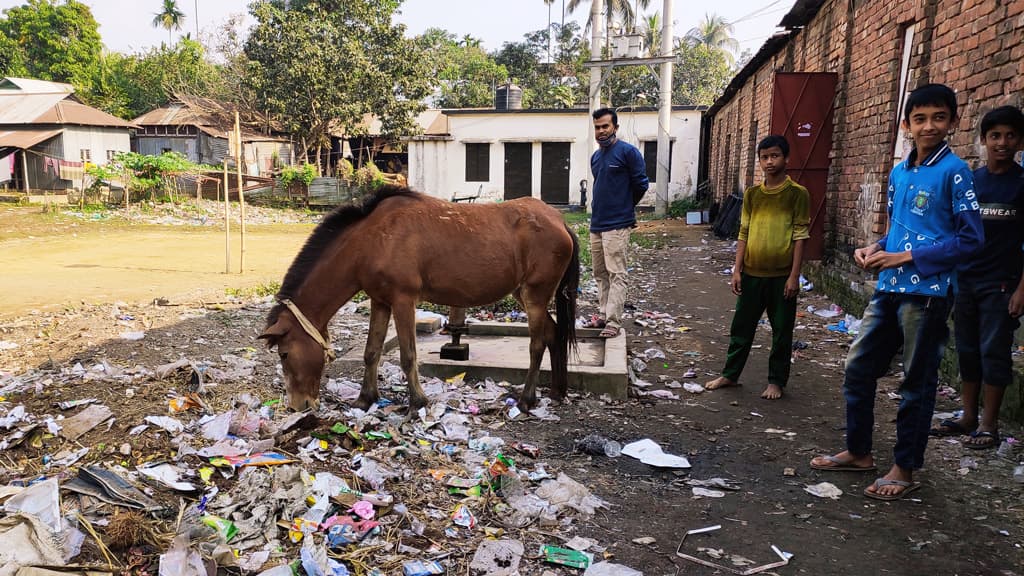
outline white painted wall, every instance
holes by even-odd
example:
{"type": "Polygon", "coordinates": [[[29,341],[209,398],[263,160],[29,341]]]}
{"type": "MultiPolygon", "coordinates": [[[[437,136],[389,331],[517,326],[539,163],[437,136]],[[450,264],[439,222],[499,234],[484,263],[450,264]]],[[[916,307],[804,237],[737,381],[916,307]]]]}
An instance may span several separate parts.
{"type": "MultiPolygon", "coordinates": [[[[571,146],[569,185],[570,204],[579,204],[579,181],[588,180],[588,198],[592,198],[592,178],[589,167],[589,158],[593,148],[589,135],[590,117],[587,111],[546,112],[481,110],[448,114],[448,138],[413,139],[409,144],[409,183],[411,188],[442,198],[473,195],[481,189],[481,197],[496,201],[503,198],[504,182],[504,142],[532,142],[532,196],[540,198],[541,164],[541,142],[569,142],[571,146]],[[490,173],[488,182],[466,182],[466,143],[490,143],[490,173]]],[[[670,135],[674,142],[671,179],[669,185],[670,200],[687,197],[696,193],[699,152],[701,110],[673,110],[670,135]]],[[[619,138],[643,150],[642,141],[657,141],[657,111],[630,112],[619,111],[619,138]]],[[[642,204],[653,205],[655,187],[653,183],[642,204]]]]}

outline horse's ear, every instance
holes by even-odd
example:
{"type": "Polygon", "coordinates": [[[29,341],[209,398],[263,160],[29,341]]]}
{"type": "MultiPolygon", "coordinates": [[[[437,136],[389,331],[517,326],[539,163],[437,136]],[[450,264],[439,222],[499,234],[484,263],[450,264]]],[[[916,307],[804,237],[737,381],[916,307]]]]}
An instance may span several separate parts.
{"type": "Polygon", "coordinates": [[[277,345],[278,341],[287,333],[287,329],[280,320],[279,320],[272,325],[267,327],[257,338],[267,342],[268,347],[272,348],[277,345]]]}

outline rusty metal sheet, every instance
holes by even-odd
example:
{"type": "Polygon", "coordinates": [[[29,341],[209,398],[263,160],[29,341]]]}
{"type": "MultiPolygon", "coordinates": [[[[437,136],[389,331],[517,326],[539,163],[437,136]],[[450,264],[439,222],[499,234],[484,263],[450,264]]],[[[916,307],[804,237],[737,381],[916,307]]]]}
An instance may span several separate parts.
{"type": "Polygon", "coordinates": [[[832,142],[834,102],[836,93],[837,75],[833,73],[802,72],[786,73],[778,72],[774,77],[770,133],[783,135],[790,144],[788,171],[792,179],[809,189],[811,203],[811,237],[805,249],[805,260],[820,260],[824,252],[825,197],[832,142]]]}

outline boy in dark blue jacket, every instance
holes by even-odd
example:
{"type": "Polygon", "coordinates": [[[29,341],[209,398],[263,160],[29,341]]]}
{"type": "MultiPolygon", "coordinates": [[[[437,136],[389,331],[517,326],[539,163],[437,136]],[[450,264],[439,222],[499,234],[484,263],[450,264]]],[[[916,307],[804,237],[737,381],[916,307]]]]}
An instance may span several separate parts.
{"type": "Polygon", "coordinates": [[[954,310],[954,330],[962,385],[963,415],[958,419],[945,420],[931,432],[934,436],[969,435],[963,444],[970,449],[994,448],[999,445],[998,416],[1006,388],[1013,380],[1012,350],[1015,330],[1021,325],[1019,318],[1024,311],[1024,260],[1022,252],[1024,241],[1024,168],[1014,162],[1014,156],[1024,142],[1024,113],[1014,106],[1001,106],[983,116],[980,127],[981,139],[986,151],[986,165],[975,170],[974,177],[983,220],[985,240],[984,248],[978,256],[962,263],[957,271],[957,292],[954,310]],[[984,408],[980,420],[978,402],[983,390],[984,408]]]}
{"type": "Polygon", "coordinates": [[[950,87],[933,83],[914,90],[908,97],[903,125],[915,142],[908,159],[894,167],[889,176],[888,199],[889,231],[883,239],[854,251],[856,265],[880,273],[876,290],[865,312],[860,334],[851,347],[847,358],[843,391],[846,402],[846,451],[813,459],[810,464],[813,469],[836,471],[875,471],[872,441],[877,379],[888,371],[892,358],[902,345],[904,378],[900,388],[901,399],[897,414],[894,462],[889,472],[864,489],[867,497],[883,500],[900,500],[921,486],[912,479],[914,470],[922,468],[935,400],[939,366],[947,343],[952,277],[957,264],[976,255],[984,243],[980,212],[970,168],[952,152],[945,138],[957,121],[957,97],[950,87]]]}
{"type": "Polygon", "coordinates": [[[601,337],[613,337],[619,334],[627,284],[626,258],[630,232],[636,221],[634,210],[649,186],[643,157],[635,146],[618,140],[616,132],[618,127],[617,112],[608,108],[600,108],[593,113],[595,136],[600,148],[591,156],[591,168],[594,179],[590,234],[593,272],[598,285],[600,313],[604,318],[596,320],[595,327],[602,327],[601,337]]]}

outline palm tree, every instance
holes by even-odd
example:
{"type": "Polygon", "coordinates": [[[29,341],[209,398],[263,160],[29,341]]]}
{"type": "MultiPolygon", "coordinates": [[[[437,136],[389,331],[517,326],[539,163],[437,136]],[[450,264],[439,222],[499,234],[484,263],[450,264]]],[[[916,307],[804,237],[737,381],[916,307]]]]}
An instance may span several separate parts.
{"type": "Polygon", "coordinates": [[[173,30],[180,30],[185,19],[185,15],[178,7],[176,0],[163,0],[162,11],[155,13],[152,23],[153,27],[162,27],[167,29],[169,37],[169,45],[171,42],[171,35],[173,30]]]}
{"type": "Polygon", "coordinates": [[[735,61],[734,52],[739,50],[739,44],[733,36],[733,26],[722,17],[716,14],[706,13],[704,20],[697,26],[688,31],[685,39],[693,45],[705,45],[713,49],[722,51],[731,67],[735,61]]]}
{"type": "MultiPolygon", "coordinates": [[[[648,7],[650,0],[632,0],[632,5],[630,0],[605,0],[606,13],[610,16],[617,16],[621,19],[627,30],[634,28],[636,13],[637,11],[648,7]]],[[[590,8],[590,3],[583,0],[568,0],[566,7],[571,14],[578,8],[585,3],[590,8]]],[[[588,17],[587,29],[591,26],[588,17]]],[[[607,19],[610,23],[611,18],[607,19]]]]}
{"type": "Polygon", "coordinates": [[[661,47],[662,23],[660,12],[656,12],[645,17],[643,23],[644,45],[646,46],[648,55],[653,57],[660,55],[661,47]]]}

